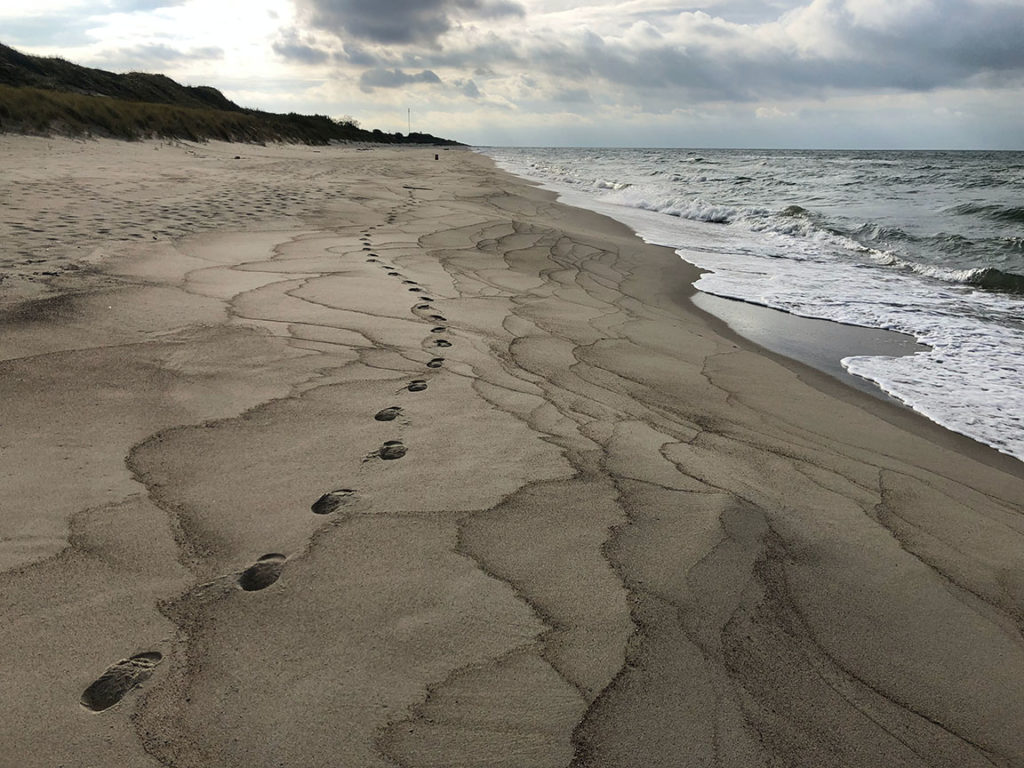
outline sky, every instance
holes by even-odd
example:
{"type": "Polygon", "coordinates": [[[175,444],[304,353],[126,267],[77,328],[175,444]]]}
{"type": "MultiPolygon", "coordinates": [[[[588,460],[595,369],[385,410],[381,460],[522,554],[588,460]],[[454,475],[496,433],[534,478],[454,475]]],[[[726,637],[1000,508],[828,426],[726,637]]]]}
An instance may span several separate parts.
{"type": "Polygon", "coordinates": [[[1024,149],[1024,0],[641,0],[577,2],[568,0],[7,0],[0,7],[0,41],[26,53],[61,56],[78,64],[116,71],[161,72],[187,85],[212,85],[241,106],[352,118],[368,129],[427,132],[476,145],[803,148],[870,148],[1024,149]]]}

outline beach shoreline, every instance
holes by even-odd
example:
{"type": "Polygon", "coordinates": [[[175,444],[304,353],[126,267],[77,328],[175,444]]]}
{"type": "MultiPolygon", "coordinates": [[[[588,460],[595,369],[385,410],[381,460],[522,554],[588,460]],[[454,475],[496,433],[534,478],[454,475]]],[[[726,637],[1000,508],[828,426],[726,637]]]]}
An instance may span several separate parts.
{"type": "Polygon", "coordinates": [[[797,362],[759,348],[689,301],[699,271],[610,218],[565,205],[472,152],[423,150],[89,142],[0,136],[12,202],[0,221],[5,243],[0,425],[7,480],[0,489],[1,683],[15,695],[0,731],[12,760],[23,766],[481,765],[942,765],[1023,764],[1023,464],[797,362]]]}

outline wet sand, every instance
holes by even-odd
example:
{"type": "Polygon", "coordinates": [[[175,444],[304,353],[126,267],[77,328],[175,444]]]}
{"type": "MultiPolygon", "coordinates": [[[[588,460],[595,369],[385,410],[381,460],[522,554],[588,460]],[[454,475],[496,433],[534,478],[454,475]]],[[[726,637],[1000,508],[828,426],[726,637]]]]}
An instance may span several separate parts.
{"type": "Polygon", "coordinates": [[[0,136],[5,206],[0,215],[0,462],[0,681],[6,694],[0,737],[12,766],[218,766],[1024,766],[1024,465],[750,343],[687,300],[696,271],[607,218],[565,206],[468,151],[374,149],[96,142],[0,136]]]}

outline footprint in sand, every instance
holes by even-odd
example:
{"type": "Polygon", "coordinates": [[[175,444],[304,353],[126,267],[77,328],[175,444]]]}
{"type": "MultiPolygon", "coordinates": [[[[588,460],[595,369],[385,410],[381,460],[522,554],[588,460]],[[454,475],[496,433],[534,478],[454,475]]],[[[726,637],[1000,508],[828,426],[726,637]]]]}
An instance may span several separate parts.
{"type": "Polygon", "coordinates": [[[335,511],[339,508],[347,505],[354,501],[356,496],[356,491],[352,489],[338,489],[324,494],[311,505],[312,512],[319,515],[324,515],[329,514],[335,511]]]}
{"type": "Polygon", "coordinates": [[[401,441],[385,441],[381,447],[367,456],[363,461],[379,458],[383,460],[398,460],[406,455],[407,449],[401,441]]]}
{"type": "Polygon", "coordinates": [[[452,346],[452,343],[444,339],[436,339],[434,342],[434,346],[442,348],[447,348],[452,346]]]}
{"type": "Polygon", "coordinates": [[[431,328],[430,332],[433,333],[442,333],[446,331],[447,327],[443,326],[439,326],[437,327],[431,328]]]}
{"type": "Polygon", "coordinates": [[[372,247],[368,245],[364,245],[362,248],[363,251],[371,251],[372,249],[372,247]]]}
{"type": "Polygon", "coordinates": [[[418,285],[417,281],[406,279],[407,280],[402,280],[403,284],[412,285],[418,285]]]}
{"type": "Polygon", "coordinates": [[[154,669],[162,660],[162,653],[153,651],[138,654],[127,659],[123,659],[111,666],[82,693],[81,704],[92,711],[99,712],[107,709],[117,703],[132,689],[150,677],[154,669]]]}
{"type": "Polygon", "coordinates": [[[407,387],[408,391],[413,392],[419,392],[423,391],[427,389],[427,384],[425,380],[414,380],[409,383],[407,387]]]}
{"type": "Polygon", "coordinates": [[[246,591],[257,591],[267,588],[276,582],[280,576],[286,558],[284,554],[272,553],[263,556],[254,564],[240,574],[238,580],[239,586],[246,591]]]}
{"type": "Polygon", "coordinates": [[[367,258],[366,261],[372,263],[378,263],[378,259],[374,258],[370,257],[372,258],[367,258]]]}
{"type": "Polygon", "coordinates": [[[432,359],[426,363],[427,367],[432,368],[439,368],[443,365],[445,358],[441,357],[437,357],[432,359]]]}
{"type": "Polygon", "coordinates": [[[445,322],[448,320],[443,316],[438,314],[434,314],[429,316],[429,320],[430,319],[436,322],[445,322]]]}
{"type": "Polygon", "coordinates": [[[377,412],[374,417],[376,421],[392,421],[402,414],[402,409],[398,406],[389,406],[377,412]]]}
{"type": "Polygon", "coordinates": [[[422,292],[422,288],[418,287],[410,287],[408,290],[411,292],[422,292]]]}

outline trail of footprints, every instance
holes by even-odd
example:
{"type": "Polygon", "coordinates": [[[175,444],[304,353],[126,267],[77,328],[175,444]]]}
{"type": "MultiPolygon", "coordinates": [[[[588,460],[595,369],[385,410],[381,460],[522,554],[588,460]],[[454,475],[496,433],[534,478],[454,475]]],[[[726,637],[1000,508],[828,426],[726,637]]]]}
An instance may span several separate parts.
{"type": "MultiPolygon", "coordinates": [[[[86,688],[81,697],[81,706],[93,712],[102,712],[116,705],[132,690],[151,677],[155,669],[163,661],[163,655],[156,651],[145,651],[114,663],[98,678],[86,688]]],[[[288,556],[280,553],[270,553],[262,556],[254,563],[233,578],[237,587],[246,592],[261,591],[276,583],[281,575],[288,556]]],[[[358,494],[355,489],[341,488],[322,494],[310,507],[315,515],[329,515],[357,502],[358,494]]],[[[423,289],[416,281],[405,279],[396,268],[382,263],[373,249],[370,232],[377,227],[371,227],[360,236],[361,250],[367,253],[366,262],[379,264],[389,277],[398,278],[412,293],[422,293],[423,289]]],[[[387,440],[377,449],[366,455],[364,462],[373,460],[392,461],[403,458],[409,449],[399,440],[387,440]]],[[[433,298],[420,295],[411,312],[419,318],[435,323],[446,323],[447,319],[432,308],[433,298]]],[[[391,405],[378,410],[373,419],[383,423],[399,421],[403,418],[403,409],[398,405],[391,405]]],[[[440,348],[452,347],[451,341],[435,337],[448,331],[446,325],[436,325],[430,328],[431,337],[424,343],[440,348]]],[[[429,384],[423,379],[413,379],[398,392],[420,393],[426,390],[429,384]]],[[[443,366],[446,358],[434,357],[425,364],[428,368],[437,369],[443,366]]],[[[214,583],[199,585],[193,592],[199,594],[213,587],[214,583]]],[[[395,214],[391,213],[387,219],[388,223],[394,223],[395,214]]]]}

